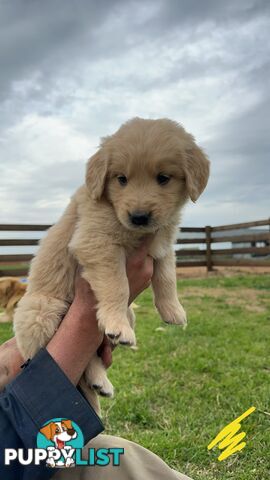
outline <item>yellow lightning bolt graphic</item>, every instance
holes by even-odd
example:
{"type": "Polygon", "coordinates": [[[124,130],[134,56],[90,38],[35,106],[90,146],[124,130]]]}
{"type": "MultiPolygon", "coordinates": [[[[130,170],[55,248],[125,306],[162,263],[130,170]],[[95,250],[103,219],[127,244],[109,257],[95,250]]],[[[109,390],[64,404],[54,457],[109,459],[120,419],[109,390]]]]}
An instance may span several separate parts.
{"type": "Polygon", "coordinates": [[[251,407],[240,416],[232,422],[223,428],[215,438],[208,446],[208,450],[210,450],[219,443],[218,448],[223,451],[218,458],[219,462],[220,461],[224,460],[234,453],[241,450],[246,446],[246,442],[241,442],[246,435],[245,431],[236,435],[235,435],[241,428],[241,421],[255,411],[256,409],[255,407],[251,407]]]}

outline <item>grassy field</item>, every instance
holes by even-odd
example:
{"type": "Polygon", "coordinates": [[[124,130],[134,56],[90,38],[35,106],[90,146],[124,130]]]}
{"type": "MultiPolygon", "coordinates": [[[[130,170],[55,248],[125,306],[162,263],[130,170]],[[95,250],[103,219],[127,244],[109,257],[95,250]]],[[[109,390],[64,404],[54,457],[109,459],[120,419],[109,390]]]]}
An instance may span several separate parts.
{"type": "MultiPolygon", "coordinates": [[[[162,323],[152,307],[151,293],[147,290],[137,301],[137,335],[138,351],[120,347],[114,352],[114,363],[108,373],[115,387],[116,392],[114,400],[102,399],[103,418],[107,433],[122,436],[137,442],[159,455],[171,466],[197,480],[227,479],[246,480],[268,480],[270,476],[269,452],[270,448],[270,363],[269,358],[270,310],[269,292],[270,288],[270,275],[244,275],[227,278],[187,279],[178,282],[179,295],[188,313],[189,327],[184,331],[176,326],[167,326],[162,323]],[[253,405],[257,410],[242,422],[242,431],[246,432],[246,448],[221,462],[217,461],[220,451],[216,448],[209,453],[206,447],[222,428],[253,405]]],[[[0,342],[11,336],[11,328],[5,324],[0,325],[0,342]]]]}

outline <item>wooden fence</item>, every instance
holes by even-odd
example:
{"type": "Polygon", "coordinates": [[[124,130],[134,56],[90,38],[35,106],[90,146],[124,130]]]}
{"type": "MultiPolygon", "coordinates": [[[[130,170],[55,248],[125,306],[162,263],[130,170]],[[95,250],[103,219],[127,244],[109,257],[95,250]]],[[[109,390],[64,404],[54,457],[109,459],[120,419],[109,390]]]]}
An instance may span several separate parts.
{"type": "Polygon", "coordinates": [[[25,238],[19,239],[1,238],[1,232],[7,233],[14,232],[37,232],[46,231],[51,225],[8,224],[7,224],[2,224],[0,227],[0,253],[1,251],[1,247],[12,247],[15,253],[7,254],[0,254],[0,277],[7,276],[27,276],[29,268],[29,263],[33,257],[33,254],[19,254],[15,251],[22,248],[20,247],[33,246],[37,246],[39,242],[40,238],[30,239],[25,238]]]}
{"type": "Polygon", "coordinates": [[[200,228],[181,228],[182,233],[189,233],[191,238],[179,238],[176,244],[182,246],[186,244],[193,244],[192,249],[180,248],[176,248],[177,266],[188,267],[205,266],[209,272],[216,266],[270,266],[270,219],[256,221],[237,224],[224,225],[212,227],[208,226],[200,228]],[[218,243],[230,245],[223,248],[216,248],[218,243]],[[254,230],[254,227],[261,227],[263,226],[267,228],[254,230]],[[200,248],[194,248],[194,244],[200,246],[200,248]],[[196,238],[193,234],[201,234],[196,238]],[[239,235],[238,230],[242,230],[239,235]]]}
{"type": "MultiPolygon", "coordinates": [[[[182,267],[206,267],[209,272],[216,266],[270,266],[270,219],[231,225],[197,227],[182,227],[180,235],[177,241],[176,250],[177,266],[182,267]],[[216,248],[218,243],[230,245],[225,248],[216,248]],[[267,228],[254,230],[254,227],[265,227],[267,228]],[[185,246],[190,244],[191,248],[185,246]],[[240,235],[236,232],[240,230],[240,235]]],[[[25,254],[16,253],[17,250],[29,246],[37,246],[39,242],[38,238],[31,239],[23,238],[19,239],[15,238],[1,238],[1,231],[11,236],[9,232],[41,232],[47,230],[51,225],[22,225],[6,224],[0,226],[0,276],[26,276],[28,272],[29,263],[33,257],[33,253],[25,254]],[[1,248],[12,247],[13,253],[1,253],[1,248]]]]}

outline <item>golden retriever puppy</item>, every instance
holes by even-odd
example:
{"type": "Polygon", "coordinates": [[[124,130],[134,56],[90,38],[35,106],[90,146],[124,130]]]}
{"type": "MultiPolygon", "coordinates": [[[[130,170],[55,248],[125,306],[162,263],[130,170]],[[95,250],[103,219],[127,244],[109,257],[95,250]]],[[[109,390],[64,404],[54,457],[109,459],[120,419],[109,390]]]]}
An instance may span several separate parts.
{"type": "MultiPolygon", "coordinates": [[[[113,135],[103,138],[99,150],[88,160],[85,184],[78,189],[60,220],[49,230],[47,236],[41,242],[39,250],[32,262],[26,295],[20,302],[14,318],[15,331],[19,348],[25,358],[31,357],[50,340],[73,299],[75,274],[78,263],[82,268],[84,278],[90,283],[97,300],[97,316],[99,327],[115,344],[135,345],[134,314],[128,307],[129,289],[126,273],[126,258],[140,243],[143,237],[152,234],[153,240],[148,252],[155,260],[154,273],[152,281],[156,307],[165,323],[186,325],[186,314],[177,297],[176,286],[175,258],[173,245],[180,219],[181,209],[190,197],[194,203],[206,186],[209,174],[209,162],[202,150],[196,145],[194,138],[175,122],[168,119],[155,120],[135,118],[126,123],[113,135]]],[[[100,359],[97,355],[89,366],[82,381],[86,396],[97,410],[99,406],[93,394],[93,389],[104,395],[112,395],[113,389],[100,359]]]]}
{"type": "Polygon", "coordinates": [[[17,304],[24,294],[26,290],[26,284],[24,284],[14,277],[2,277],[0,280],[0,307],[4,309],[4,313],[0,315],[0,322],[10,322],[13,320],[14,310],[17,304]]]}

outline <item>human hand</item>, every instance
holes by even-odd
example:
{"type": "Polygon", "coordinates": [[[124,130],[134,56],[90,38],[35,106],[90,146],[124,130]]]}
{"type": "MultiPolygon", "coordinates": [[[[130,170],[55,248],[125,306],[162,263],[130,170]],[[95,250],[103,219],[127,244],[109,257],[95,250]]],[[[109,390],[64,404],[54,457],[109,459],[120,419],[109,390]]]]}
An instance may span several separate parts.
{"type": "Polygon", "coordinates": [[[24,361],[19,351],[17,346],[15,336],[0,346],[0,391],[16,376],[20,369],[20,367],[24,362],[24,361]]]}
{"type": "Polygon", "coordinates": [[[146,289],[150,285],[153,274],[153,258],[148,255],[148,250],[151,243],[153,239],[151,235],[148,238],[144,239],[142,243],[138,249],[127,259],[127,275],[129,283],[130,291],[130,295],[129,304],[131,304],[139,294],[146,289]]]}

